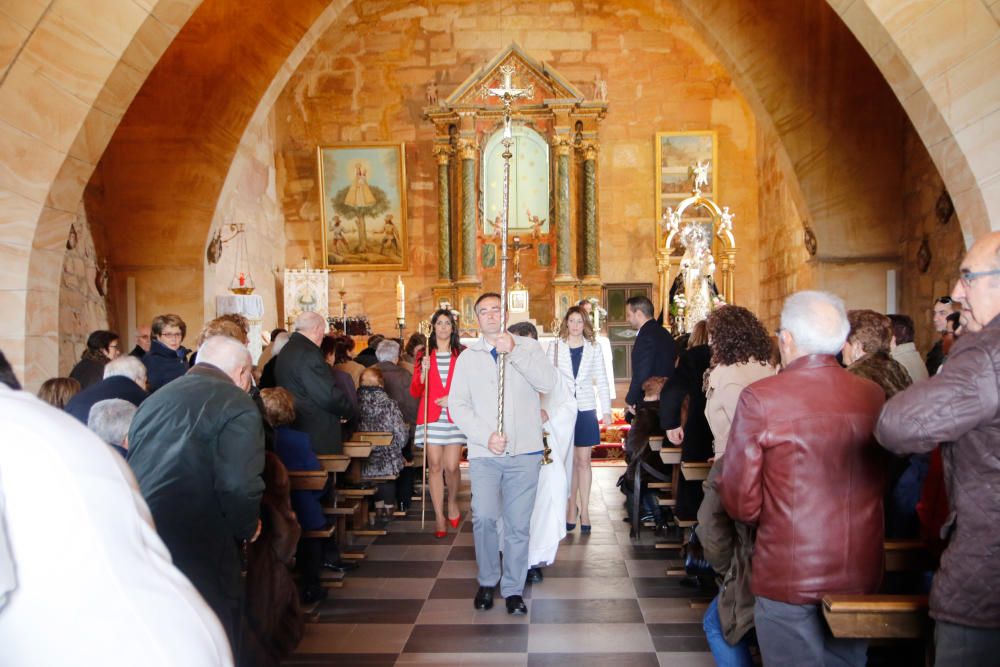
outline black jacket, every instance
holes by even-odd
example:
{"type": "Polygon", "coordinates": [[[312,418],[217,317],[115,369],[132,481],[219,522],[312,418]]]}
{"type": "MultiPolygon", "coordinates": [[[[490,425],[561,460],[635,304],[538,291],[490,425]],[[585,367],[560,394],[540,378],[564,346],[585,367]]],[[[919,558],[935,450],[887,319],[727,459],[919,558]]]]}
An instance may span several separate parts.
{"type": "Polygon", "coordinates": [[[94,404],[103,400],[112,399],[123,399],[137,406],[141,404],[147,396],[146,392],[130,378],[122,376],[111,376],[83,390],[72,397],[65,407],[65,411],[73,416],[85,425],[87,424],[90,410],[94,404]]]}
{"type": "Polygon", "coordinates": [[[102,380],[105,365],[108,363],[109,359],[100,360],[89,358],[83,358],[74,366],[70,373],[69,377],[77,380],[80,384],[82,389],[86,389],[94,385],[102,380]]]}
{"type": "Polygon", "coordinates": [[[157,340],[153,340],[149,351],[141,359],[147,370],[148,391],[152,393],[166,384],[183,376],[188,370],[186,359],[189,350],[181,346],[176,352],[172,350],[157,340]]]}
{"type": "Polygon", "coordinates": [[[669,332],[651,318],[640,328],[635,339],[631,354],[632,378],[625,400],[628,405],[638,405],[643,399],[642,384],[650,377],[669,377],[673,374],[676,354],[674,341],[669,332]]]}
{"type": "Polygon", "coordinates": [[[134,417],[129,434],[128,461],[151,512],[158,532],[170,551],[175,565],[186,575],[216,612],[236,604],[240,589],[240,541],[250,539],[256,531],[263,488],[264,442],[261,416],[252,399],[215,366],[199,363],[185,376],[173,382],[144,401],[134,417]]]}
{"type": "Polygon", "coordinates": [[[317,454],[334,454],[342,452],[341,418],[351,418],[354,414],[354,409],[349,399],[335,384],[331,368],[324,360],[320,348],[299,332],[295,332],[277,357],[275,376],[277,384],[292,393],[295,399],[296,420],[291,427],[309,434],[313,447],[317,454]]]}

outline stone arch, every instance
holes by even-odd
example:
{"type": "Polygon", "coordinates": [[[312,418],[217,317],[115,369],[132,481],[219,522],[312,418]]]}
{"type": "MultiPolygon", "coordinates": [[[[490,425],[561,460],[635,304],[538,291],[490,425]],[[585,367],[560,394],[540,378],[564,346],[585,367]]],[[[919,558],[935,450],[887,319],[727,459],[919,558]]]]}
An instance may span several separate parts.
{"type": "MultiPolygon", "coordinates": [[[[212,100],[215,118],[195,132],[198,140],[182,149],[179,163],[167,170],[165,189],[208,227],[213,211],[192,198],[207,182],[224,178],[225,164],[209,172],[196,169],[202,160],[224,164],[283,63],[331,3],[320,0],[287,2],[266,27],[254,5],[223,0],[139,0],[109,11],[97,0],[77,0],[73,2],[13,3],[0,9],[0,20],[10,35],[0,51],[0,215],[0,274],[5,278],[0,297],[0,345],[30,387],[56,372],[58,279],[66,233],[97,162],[115,134],[115,144],[133,149],[144,131],[162,131],[154,149],[188,140],[177,133],[191,117],[179,112],[169,124],[160,112],[152,122],[121,127],[122,119],[151,111],[178,92],[179,69],[195,67],[199,49],[210,49],[220,34],[206,32],[210,25],[263,51],[261,71],[246,82],[238,101],[226,103],[207,77],[194,94],[212,100]],[[161,76],[148,76],[168,49],[177,53],[161,76]],[[188,167],[195,167],[189,181],[179,176],[188,167]],[[187,182],[199,187],[185,192],[187,182]]],[[[996,158],[998,83],[975,72],[992,72],[998,59],[996,10],[980,0],[941,0],[929,3],[878,3],[871,0],[827,0],[875,62],[930,150],[953,196],[967,239],[999,225],[1000,183],[996,158]]],[[[731,38],[739,32],[752,33],[788,13],[787,2],[768,10],[775,0],[719,2],[672,1],[708,34],[734,76],[752,81],[758,52],[731,38]]],[[[168,240],[170,225],[146,225],[147,203],[131,198],[115,211],[115,233],[148,234],[150,246],[168,240]]],[[[802,130],[814,119],[790,117],[772,109],[759,120],[771,122],[780,136],[802,130]]],[[[800,192],[802,208],[814,217],[837,201],[826,196],[818,207],[809,192],[800,192]]],[[[811,167],[810,151],[788,152],[786,161],[794,174],[811,167]]],[[[743,88],[748,99],[771,100],[776,90],[766,84],[743,88]]],[[[204,238],[182,239],[182,248],[200,261],[204,238]]],[[[113,267],[128,267],[135,258],[112,256],[113,267]]],[[[113,150],[109,160],[121,167],[121,154],[113,150]]],[[[185,270],[199,271],[189,258],[185,270]]]]}

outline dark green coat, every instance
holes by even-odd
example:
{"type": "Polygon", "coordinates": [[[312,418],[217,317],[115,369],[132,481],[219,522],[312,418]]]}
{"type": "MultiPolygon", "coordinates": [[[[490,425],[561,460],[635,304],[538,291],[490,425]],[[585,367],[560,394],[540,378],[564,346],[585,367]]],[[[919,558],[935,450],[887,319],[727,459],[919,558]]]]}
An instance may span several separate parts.
{"type": "Polygon", "coordinates": [[[184,376],[168,384],[144,401],[135,415],[130,428],[128,459],[158,530],[176,564],[217,612],[235,606],[240,590],[239,542],[251,538],[256,531],[263,489],[264,441],[261,415],[252,399],[218,368],[199,363],[184,376]]]}
{"type": "Polygon", "coordinates": [[[318,454],[338,454],[342,452],[341,418],[349,419],[354,415],[354,409],[347,395],[335,385],[331,367],[326,363],[319,347],[300,333],[295,332],[276,358],[275,377],[277,385],[288,390],[295,398],[296,419],[292,428],[309,434],[313,450],[318,454]]]}

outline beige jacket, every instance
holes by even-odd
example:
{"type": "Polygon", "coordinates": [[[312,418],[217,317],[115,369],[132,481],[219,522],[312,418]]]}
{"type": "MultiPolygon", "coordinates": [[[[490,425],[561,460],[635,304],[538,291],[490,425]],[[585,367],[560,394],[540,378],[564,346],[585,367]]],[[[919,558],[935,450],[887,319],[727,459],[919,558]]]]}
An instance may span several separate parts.
{"type": "MultiPolygon", "coordinates": [[[[508,439],[505,455],[515,455],[536,452],[543,450],[540,398],[538,394],[551,392],[557,380],[556,370],[546,358],[538,342],[530,338],[514,336],[515,348],[507,355],[505,375],[504,432],[508,439]]],[[[492,346],[480,337],[461,353],[457,359],[448,400],[449,413],[453,421],[468,438],[468,458],[496,456],[486,448],[490,435],[497,431],[498,401],[498,364],[491,355],[492,346]]]]}
{"type": "Polygon", "coordinates": [[[897,344],[895,348],[891,353],[892,358],[904,366],[913,382],[921,380],[927,379],[928,375],[924,359],[916,348],[914,343],[910,342],[911,343],[897,344]]]}
{"type": "Polygon", "coordinates": [[[706,417],[714,437],[714,449],[716,458],[722,457],[725,451],[730,429],[740,394],[745,387],[759,380],[776,374],[776,368],[768,364],[763,365],[753,360],[747,363],[717,366],[710,371],[706,391],[706,417]]]}

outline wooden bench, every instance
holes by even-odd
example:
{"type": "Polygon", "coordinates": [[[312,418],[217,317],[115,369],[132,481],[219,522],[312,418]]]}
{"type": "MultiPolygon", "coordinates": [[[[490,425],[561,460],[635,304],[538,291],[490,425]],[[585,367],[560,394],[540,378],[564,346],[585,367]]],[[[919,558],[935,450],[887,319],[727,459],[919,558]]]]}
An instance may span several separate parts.
{"type": "Polygon", "coordinates": [[[325,469],[318,471],[290,471],[289,474],[291,489],[297,491],[322,491],[325,487],[329,474],[325,469]]]}
{"type": "Polygon", "coordinates": [[[823,598],[822,607],[824,616],[834,637],[839,638],[890,639],[918,639],[930,630],[927,612],[928,596],[896,595],[828,595],[823,598]]]}
{"type": "Polygon", "coordinates": [[[662,450],[664,440],[664,436],[652,436],[648,438],[650,450],[658,452],[662,450]]]}
{"type": "Polygon", "coordinates": [[[687,481],[706,480],[712,466],[710,462],[682,462],[680,465],[681,473],[687,481]]]}
{"type": "Polygon", "coordinates": [[[389,446],[392,442],[393,434],[389,432],[356,432],[353,436],[352,441],[367,442],[374,446],[389,446]]]}
{"type": "Polygon", "coordinates": [[[926,543],[920,540],[887,540],[884,545],[885,567],[885,572],[917,572],[930,571],[936,569],[935,558],[928,549],[926,543]]]}
{"type": "Polygon", "coordinates": [[[334,473],[341,473],[346,471],[351,461],[351,456],[344,454],[331,454],[329,455],[318,455],[317,457],[320,463],[327,472],[334,473]]]}
{"type": "Polygon", "coordinates": [[[371,442],[356,441],[351,441],[343,443],[343,453],[352,459],[367,459],[371,452],[372,446],[371,442]]]}
{"type": "Polygon", "coordinates": [[[681,463],[681,448],[677,447],[670,447],[660,449],[660,456],[663,464],[674,465],[681,463]]]}

